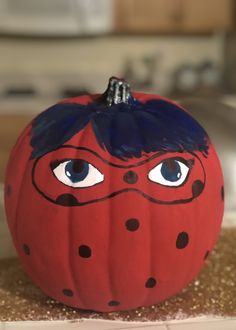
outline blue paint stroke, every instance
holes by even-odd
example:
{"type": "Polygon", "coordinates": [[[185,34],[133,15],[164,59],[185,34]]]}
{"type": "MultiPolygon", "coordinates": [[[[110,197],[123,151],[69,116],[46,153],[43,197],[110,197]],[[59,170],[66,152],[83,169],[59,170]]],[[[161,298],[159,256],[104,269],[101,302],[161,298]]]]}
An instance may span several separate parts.
{"type": "Polygon", "coordinates": [[[51,107],[36,117],[32,123],[31,140],[31,145],[33,149],[30,159],[37,158],[61,146],[73,136],[79,132],[90,122],[93,128],[98,144],[112,155],[120,159],[125,160],[133,157],[137,158],[141,157],[142,152],[171,151],[184,152],[200,151],[206,157],[208,153],[208,147],[209,139],[207,133],[193,117],[176,105],[163,100],[150,100],[144,103],[136,102],[132,104],[121,103],[108,107],[95,102],[86,105],[74,104],[57,104],[51,107]]]}

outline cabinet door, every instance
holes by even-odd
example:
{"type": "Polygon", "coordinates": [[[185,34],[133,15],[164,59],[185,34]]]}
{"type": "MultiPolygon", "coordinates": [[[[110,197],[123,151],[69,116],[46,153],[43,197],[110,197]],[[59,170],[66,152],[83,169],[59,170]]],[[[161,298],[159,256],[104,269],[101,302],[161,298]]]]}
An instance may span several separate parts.
{"type": "Polygon", "coordinates": [[[173,31],[179,26],[181,19],[181,0],[115,0],[116,24],[116,31],[121,32],[140,32],[138,33],[147,32],[164,32],[173,31]]]}
{"type": "Polygon", "coordinates": [[[231,27],[232,21],[233,5],[232,0],[182,0],[182,19],[181,30],[184,32],[210,32],[222,30],[227,30],[231,27]]]}

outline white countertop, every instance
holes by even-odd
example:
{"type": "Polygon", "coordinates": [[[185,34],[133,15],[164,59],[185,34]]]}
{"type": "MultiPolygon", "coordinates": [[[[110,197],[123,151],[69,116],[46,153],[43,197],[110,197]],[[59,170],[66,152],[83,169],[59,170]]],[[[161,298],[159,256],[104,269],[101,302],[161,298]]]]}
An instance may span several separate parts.
{"type": "Polygon", "coordinates": [[[126,322],[118,321],[100,320],[84,319],[72,321],[28,321],[6,322],[0,322],[0,330],[45,330],[49,329],[62,330],[76,330],[74,329],[83,330],[130,330],[128,329],[137,330],[199,330],[236,330],[236,318],[227,319],[229,318],[207,317],[199,317],[180,321],[176,320],[153,322],[126,322]]]}

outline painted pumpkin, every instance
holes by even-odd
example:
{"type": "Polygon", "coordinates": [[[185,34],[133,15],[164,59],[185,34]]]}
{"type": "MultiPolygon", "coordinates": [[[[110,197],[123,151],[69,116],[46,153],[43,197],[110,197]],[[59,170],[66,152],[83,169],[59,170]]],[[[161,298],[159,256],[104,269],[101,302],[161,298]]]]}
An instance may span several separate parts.
{"type": "Polygon", "coordinates": [[[25,129],[19,138],[11,154],[6,175],[5,203],[8,222],[17,251],[27,272],[39,287],[48,295],[70,306],[99,311],[110,311],[125,310],[157,303],[175,294],[183,288],[196,276],[214,245],[219,234],[223,211],[223,180],[218,158],[210,140],[203,128],[186,111],[176,104],[159,96],[140,93],[131,94],[128,83],[112,77],[104,95],[87,95],[66,100],[53,106],[34,119],[25,129]]]}

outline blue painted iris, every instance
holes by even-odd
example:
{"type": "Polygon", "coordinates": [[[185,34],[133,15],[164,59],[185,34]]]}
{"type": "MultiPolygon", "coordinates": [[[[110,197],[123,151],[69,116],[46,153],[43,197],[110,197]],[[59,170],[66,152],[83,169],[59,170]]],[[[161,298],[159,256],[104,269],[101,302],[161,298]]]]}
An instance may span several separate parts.
{"type": "Polygon", "coordinates": [[[167,158],[153,168],[151,170],[148,174],[148,178],[152,181],[159,184],[166,186],[175,187],[177,187],[184,183],[187,179],[189,171],[189,167],[188,167],[186,162],[184,159],[176,158],[167,158]]]}
{"type": "Polygon", "coordinates": [[[90,163],[85,160],[81,159],[71,159],[58,162],[57,160],[56,166],[52,166],[52,170],[55,176],[59,181],[68,186],[76,188],[83,188],[92,186],[101,182],[104,180],[104,175],[94,166],[90,163]]]}
{"type": "Polygon", "coordinates": [[[161,173],[164,179],[171,182],[175,182],[179,180],[181,178],[182,172],[181,174],[181,169],[178,161],[174,160],[167,160],[163,162],[161,168],[161,173]]]}
{"type": "Polygon", "coordinates": [[[89,170],[89,165],[86,161],[78,159],[79,160],[71,160],[66,164],[65,169],[65,173],[67,177],[72,181],[70,182],[76,183],[82,181],[87,177],[89,170]]]}

